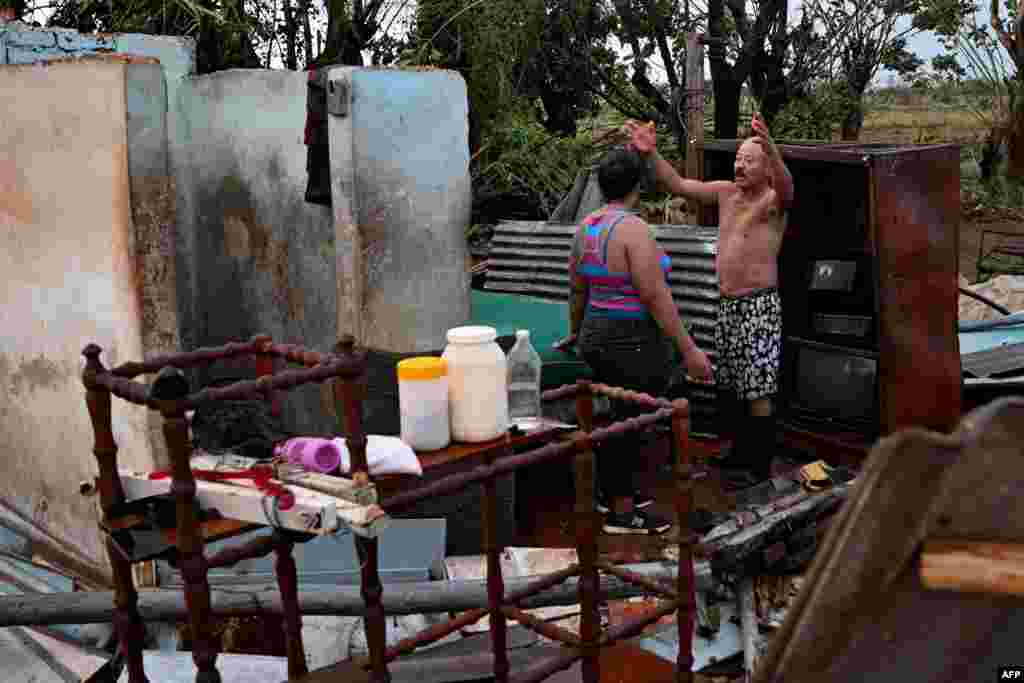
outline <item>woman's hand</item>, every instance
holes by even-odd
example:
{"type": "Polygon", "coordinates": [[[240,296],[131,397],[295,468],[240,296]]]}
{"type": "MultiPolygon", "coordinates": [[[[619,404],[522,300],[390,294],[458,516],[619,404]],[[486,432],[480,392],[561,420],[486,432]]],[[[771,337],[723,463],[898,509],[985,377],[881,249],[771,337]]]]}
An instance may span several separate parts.
{"type": "Polygon", "coordinates": [[[706,354],[698,348],[694,347],[691,352],[686,355],[685,360],[687,367],[689,377],[694,381],[707,384],[713,382],[713,368],[706,354]]]}

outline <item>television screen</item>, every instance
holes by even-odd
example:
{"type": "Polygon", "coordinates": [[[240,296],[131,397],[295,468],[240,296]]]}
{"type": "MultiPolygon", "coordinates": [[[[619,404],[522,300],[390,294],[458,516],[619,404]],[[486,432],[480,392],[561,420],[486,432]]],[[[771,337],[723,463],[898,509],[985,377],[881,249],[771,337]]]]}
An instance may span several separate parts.
{"type": "Polygon", "coordinates": [[[800,409],[821,417],[856,422],[875,419],[877,360],[837,350],[825,350],[801,345],[796,351],[792,403],[800,409]]]}
{"type": "Polygon", "coordinates": [[[850,260],[817,260],[813,262],[810,287],[811,291],[829,291],[852,292],[857,272],[857,262],[850,260]]]}

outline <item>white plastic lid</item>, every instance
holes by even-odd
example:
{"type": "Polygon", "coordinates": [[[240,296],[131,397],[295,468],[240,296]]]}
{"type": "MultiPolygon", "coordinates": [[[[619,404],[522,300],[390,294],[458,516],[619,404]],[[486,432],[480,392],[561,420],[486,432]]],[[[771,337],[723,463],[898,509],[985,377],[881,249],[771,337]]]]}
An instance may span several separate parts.
{"type": "Polygon", "coordinates": [[[497,338],[497,332],[495,328],[486,326],[465,326],[463,327],[453,328],[448,331],[446,336],[449,343],[456,344],[480,344],[492,342],[497,338]]]}
{"type": "Polygon", "coordinates": [[[530,339],[530,330],[517,330],[516,335],[517,339],[530,339]]]}

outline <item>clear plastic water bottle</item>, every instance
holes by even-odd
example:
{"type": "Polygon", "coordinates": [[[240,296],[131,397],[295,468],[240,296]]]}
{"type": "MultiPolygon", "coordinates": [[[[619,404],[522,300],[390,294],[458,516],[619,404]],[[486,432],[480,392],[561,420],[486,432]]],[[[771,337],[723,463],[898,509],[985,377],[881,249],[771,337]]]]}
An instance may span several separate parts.
{"type": "Polygon", "coordinates": [[[517,330],[515,343],[508,353],[508,398],[509,416],[512,421],[541,417],[540,398],[541,358],[530,342],[530,332],[526,330],[517,330]]]}

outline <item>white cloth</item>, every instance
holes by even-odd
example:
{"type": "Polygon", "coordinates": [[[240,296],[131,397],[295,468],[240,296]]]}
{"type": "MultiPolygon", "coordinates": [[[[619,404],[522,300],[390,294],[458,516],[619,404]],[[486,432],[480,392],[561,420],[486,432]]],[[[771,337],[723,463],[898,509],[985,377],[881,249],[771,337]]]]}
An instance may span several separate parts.
{"type": "MultiPolygon", "coordinates": [[[[412,448],[398,437],[377,435],[368,435],[366,453],[368,467],[370,475],[399,474],[422,476],[422,467],[418,458],[412,448]]],[[[344,438],[338,437],[331,440],[340,447],[341,453],[341,461],[340,470],[345,475],[351,471],[351,457],[344,438]]]]}

